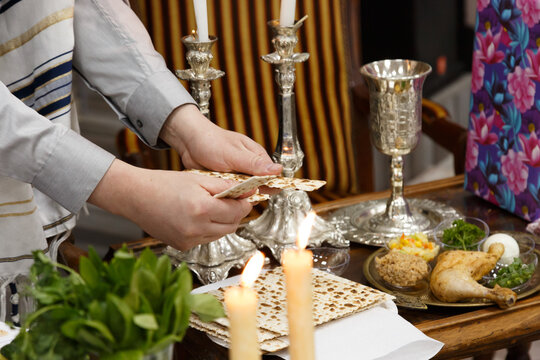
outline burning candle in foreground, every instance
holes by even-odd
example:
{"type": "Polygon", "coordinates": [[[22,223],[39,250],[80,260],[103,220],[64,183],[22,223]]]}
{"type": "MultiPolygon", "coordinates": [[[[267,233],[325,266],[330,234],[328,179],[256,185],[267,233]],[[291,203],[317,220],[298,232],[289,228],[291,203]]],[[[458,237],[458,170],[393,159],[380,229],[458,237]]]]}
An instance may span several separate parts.
{"type": "Polygon", "coordinates": [[[250,259],[245,267],[241,277],[241,286],[232,287],[226,290],[225,295],[225,303],[230,324],[229,328],[230,334],[230,342],[229,359],[234,360],[242,360],[261,359],[261,355],[258,342],[256,316],[257,308],[257,293],[251,288],[257,278],[263,266],[265,257],[262,252],[258,251],[250,259]]]}
{"type": "Polygon", "coordinates": [[[282,262],[285,275],[287,292],[287,301],[289,332],[289,342],[290,340],[289,352],[291,360],[310,360],[315,359],[314,352],[314,327],[312,311],[312,277],[311,273],[313,261],[311,251],[304,249],[307,245],[312,226],[315,220],[316,216],[315,212],[310,212],[300,226],[297,238],[297,249],[288,249],[283,254],[282,262]]]}

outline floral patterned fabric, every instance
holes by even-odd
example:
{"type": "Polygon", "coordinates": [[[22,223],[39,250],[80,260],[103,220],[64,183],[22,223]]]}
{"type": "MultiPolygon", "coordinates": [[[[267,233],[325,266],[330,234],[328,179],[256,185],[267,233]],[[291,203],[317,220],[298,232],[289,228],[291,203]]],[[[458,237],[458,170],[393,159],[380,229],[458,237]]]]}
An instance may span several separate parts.
{"type": "Polygon", "coordinates": [[[540,218],[540,22],[540,0],[477,0],[477,16],[472,69],[472,90],[466,162],[465,188],[479,196],[529,221],[540,218]]]}

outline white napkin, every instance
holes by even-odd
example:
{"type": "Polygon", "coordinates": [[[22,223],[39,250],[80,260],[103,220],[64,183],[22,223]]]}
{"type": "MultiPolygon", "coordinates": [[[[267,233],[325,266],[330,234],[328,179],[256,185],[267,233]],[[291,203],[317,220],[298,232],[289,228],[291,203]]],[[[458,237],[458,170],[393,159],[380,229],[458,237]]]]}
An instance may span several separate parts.
{"type": "Polygon", "coordinates": [[[6,324],[4,322],[0,322],[0,330],[7,332],[7,334],[3,335],[0,332],[0,348],[1,348],[8,344],[12,342],[12,341],[17,335],[19,331],[19,328],[16,328],[12,329],[6,324]]]}
{"type": "MultiPolygon", "coordinates": [[[[398,315],[396,306],[391,300],[374,308],[315,327],[315,352],[318,360],[335,359],[346,360],[350,359],[377,360],[388,360],[392,359],[407,360],[418,360],[429,359],[439,352],[444,344],[425,335],[410,323],[398,315]]],[[[286,349],[274,354],[285,359],[290,359],[286,349]]]]}
{"type": "MultiPolygon", "coordinates": [[[[315,330],[315,352],[317,360],[331,360],[335,359],[346,360],[360,359],[365,360],[420,360],[429,359],[439,352],[444,344],[427,336],[399,315],[395,304],[390,300],[375,307],[350,316],[317,326],[315,330]]],[[[239,275],[216,283],[197,288],[192,292],[200,293],[231,285],[238,284],[239,275]]],[[[289,359],[288,349],[283,350],[272,354],[285,359],[289,359]]],[[[209,338],[223,346],[223,342],[211,337],[209,338]]]]}

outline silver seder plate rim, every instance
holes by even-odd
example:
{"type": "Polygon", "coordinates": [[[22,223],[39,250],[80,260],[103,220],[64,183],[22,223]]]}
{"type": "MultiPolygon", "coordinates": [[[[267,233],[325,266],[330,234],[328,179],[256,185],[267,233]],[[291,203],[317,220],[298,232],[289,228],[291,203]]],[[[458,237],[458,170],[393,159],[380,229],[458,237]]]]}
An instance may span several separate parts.
{"type": "MultiPolygon", "coordinates": [[[[384,246],[386,242],[395,237],[401,235],[401,233],[375,233],[369,230],[366,225],[372,217],[385,213],[386,207],[387,199],[365,201],[357,204],[339,209],[328,214],[324,217],[337,228],[343,235],[345,239],[356,243],[373,246],[384,246]]],[[[422,214],[429,220],[429,224],[425,230],[421,231],[431,238],[435,228],[442,220],[452,220],[464,217],[459,212],[447,204],[427,199],[407,198],[407,201],[412,212],[422,214]]]]}

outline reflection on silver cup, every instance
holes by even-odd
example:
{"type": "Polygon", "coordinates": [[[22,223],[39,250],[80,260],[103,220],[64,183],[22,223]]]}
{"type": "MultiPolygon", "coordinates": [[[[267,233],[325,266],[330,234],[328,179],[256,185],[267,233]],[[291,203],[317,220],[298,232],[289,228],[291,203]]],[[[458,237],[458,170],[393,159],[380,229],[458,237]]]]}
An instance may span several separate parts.
{"type": "Polygon", "coordinates": [[[392,192],[387,204],[385,213],[376,216],[369,221],[369,230],[384,233],[414,232],[423,230],[430,223],[423,215],[410,209],[403,195],[403,161],[402,156],[411,152],[416,146],[421,135],[422,88],[424,81],[431,70],[431,66],[423,62],[408,60],[383,60],[370,63],[362,67],[361,72],[365,79],[369,88],[370,98],[370,118],[369,123],[371,140],[374,146],[382,153],[392,157],[391,166],[391,180],[392,192]]]}

